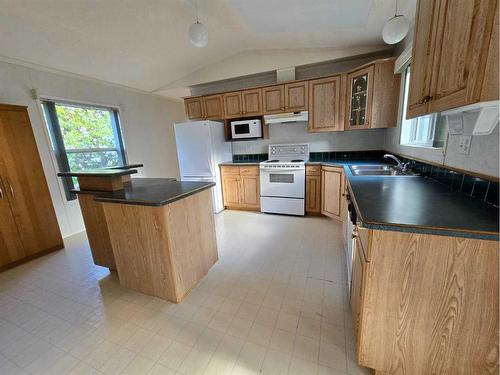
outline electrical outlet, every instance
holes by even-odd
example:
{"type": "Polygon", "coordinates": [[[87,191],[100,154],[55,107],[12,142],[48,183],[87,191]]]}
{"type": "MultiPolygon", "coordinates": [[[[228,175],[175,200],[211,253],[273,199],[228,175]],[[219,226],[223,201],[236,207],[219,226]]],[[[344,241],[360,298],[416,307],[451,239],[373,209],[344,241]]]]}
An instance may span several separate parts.
{"type": "Polygon", "coordinates": [[[461,154],[465,154],[468,155],[470,151],[472,136],[460,136],[459,138],[459,142],[458,146],[457,153],[461,154]]]}

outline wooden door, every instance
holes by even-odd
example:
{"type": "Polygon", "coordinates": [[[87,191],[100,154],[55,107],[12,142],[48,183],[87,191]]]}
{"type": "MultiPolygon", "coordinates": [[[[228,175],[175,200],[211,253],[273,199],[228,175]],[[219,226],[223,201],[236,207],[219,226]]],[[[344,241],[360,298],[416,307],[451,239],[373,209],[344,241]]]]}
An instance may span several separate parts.
{"type": "MultiPolygon", "coordinates": [[[[498,1],[484,0],[445,0],[438,2],[440,4],[438,21],[433,25],[433,30],[436,29],[436,39],[432,69],[430,95],[428,112],[432,113],[473,103],[479,101],[488,55],[489,43],[491,36],[498,5],[498,1]]],[[[492,78],[498,82],[498,76],[492,78]]]]}
{"type": "Polygon", "coordinates": [[[429,96],[432,70],[432,61],[435,47],[435,30],[433,33],[433,24],[435,24],[438,14],[439,2],[434,0],[419,0],[417,6],[417,12],[415,20],[415,28],[413,42],[409,92],[407,108],[407,118],[413,118],[428,113],[428,101],[426,98],[429,96]]]}
{"type": "Polygon", "coordinates": [[[285,100],[284,85],[275,85],[277,86],[264,87],[262,90],[263,96],[264,114],[272,114],[281,113],[285,111],[285,100]]]}
{"type": "Polygon", "coordinates": [[[343,220],[342,204],[341,200],[343,188],[343,180],[342,182],[343,171],[343,167],[322,167],[322,172],[321,179],[322,187],[321,191],[322,213],[325,215],[340,221],[343,220]]]}
{"type": "Polygon", "coordinates": [[[308,84],[307,80],[302,82],[284,84],[285,98],[285,111],[289,111],[293,112],[302,111],[308,110],[308,84]]]}
{"type": "Polygon", "coordinates": [[[346,121],[345,125],[347,130],[366,129],[370,128],[371,122],[371,116],[373,93],[373,84],[374,66],[371,65],[367,67],[347,74],[347,102],[346,121]]]}
{"type": "Polygon", "coordinates": [[[321,175],[311,175],[306,177],[306,200],[305,209],[307,213],[312,213],[316,214],[321,212],[321,175]]]}
{"type": "Polygon", "coordinates": [[[223,94],[224,110],[225,114],[225,118],[235,118],[243,116],[243,109],[241,92],[240,91],[234,92],[223,94]]]}
{"type": "Polygon", "coordinates": [[[188,98],[184,99],[185,108],[186,116],[190,119],[203,119],[204,117],[203,106],[203,102],[202,97],[190,97],[192,98],[188,98]]]}
{"type": "Polygon", "coordinates": [[[242,207],[246,208],[255,209],[260,209],[260,180],[258,176],[241,175],[241,203],[242,207]]]}
{"type": "Polygon", "coordinates": [[[203,108],[204,118],[206,119],[219,120],[224,119],[223,101],[223,97],[220,93],[216,95],[203,96],[203,108]]]}
{"type": "Polygon", "coordinates": [[[342,105],[343,101],[341,95],[341,75],[309,81],[309,125],[308,129],[310,132],[331,131],[339,131],[343,130],[342,105]]]}
{"type": "Polygon", "coordinates": [[[26,108],[22,107],[0,105],[0,144],[1,156],[5,169],[2,173],[2,178],[12,211],[25,252],[27,256],[46,250],[51,250],[64,247],[58,224],[35,141],[26,108]]]}
{"type": "Polygon", "coordinates": [[[260,89],[255,89],[243,90],[241,93],[243,105],[243,116],[258,116],[262,115],[262,89],[258,88],[260,89]]]}
{"type": "Polygon", "coordinates": [[[17,260],[21,259],[26,256],[14,218],[7,195],[7,188],[3,185],[1,177],[3,170],[2,166],[0,164],[0,245],[0,267],[1,267],[17,260]]]}

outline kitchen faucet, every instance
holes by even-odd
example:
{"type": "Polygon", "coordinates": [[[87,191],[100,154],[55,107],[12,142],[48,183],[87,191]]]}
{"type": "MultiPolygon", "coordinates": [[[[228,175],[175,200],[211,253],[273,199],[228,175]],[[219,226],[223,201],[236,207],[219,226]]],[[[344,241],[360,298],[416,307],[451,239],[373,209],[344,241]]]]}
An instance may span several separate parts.
{"type": "Polygon", "coordinates": [[[409,169],[409,163],[403,163],[395,156],[391,154],[385,154],[383,157],[387,159],[391,159],[395,161],[397,164],[396,168],[404,172],[407,172],[409,169]]]}

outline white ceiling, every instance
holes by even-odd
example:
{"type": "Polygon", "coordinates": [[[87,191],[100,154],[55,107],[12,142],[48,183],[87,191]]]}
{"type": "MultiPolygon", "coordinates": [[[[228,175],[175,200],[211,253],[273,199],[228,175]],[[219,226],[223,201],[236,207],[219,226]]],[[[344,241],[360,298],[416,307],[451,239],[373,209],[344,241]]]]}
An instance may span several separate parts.
{"type": "MultiPolygon", "coordinates": [[[[376,49],[384,46],[380,35],[384,22],[394,14],[395,0],[199,0],[199,19],[209,29],[209,46],[202,49],[190,46],[187,34],[190,25],[194,20],[193,0],[0,0],[0,58],[37,65],[146,91],[177,96],[180,88],[217,79],[231,78],[238,74],[248,74],[271,69],[325,60],[340,56],[376,49]]],[[[399,0],[399,11],[413,20],[416,0],[399,0]]]]}

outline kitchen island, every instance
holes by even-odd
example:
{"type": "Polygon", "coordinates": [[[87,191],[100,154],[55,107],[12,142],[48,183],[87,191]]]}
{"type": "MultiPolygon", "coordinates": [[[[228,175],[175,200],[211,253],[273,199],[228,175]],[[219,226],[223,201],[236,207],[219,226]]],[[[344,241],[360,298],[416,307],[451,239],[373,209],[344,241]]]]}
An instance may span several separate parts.
{"type": "MultiPolygon", "coordinates": [[[[211,193],[212,182],[187,182],[170,179],[148,178],[138,178],[121,180],[120,176],[128,176],[134,172],[125,173],[123,169],[114,169],[75,174],[86,188],[72,191],[79,195],[83,215],[94,259],[106,259],[111,269],[116,269],[121,285],[128,288],[174,302],[180,302],[208,272],[218,258],[211,193]],[[85,180],[92,182],[86,184],[85,180]]],[[[72,176],[66,173],[61,176],[72,176]]]]}

